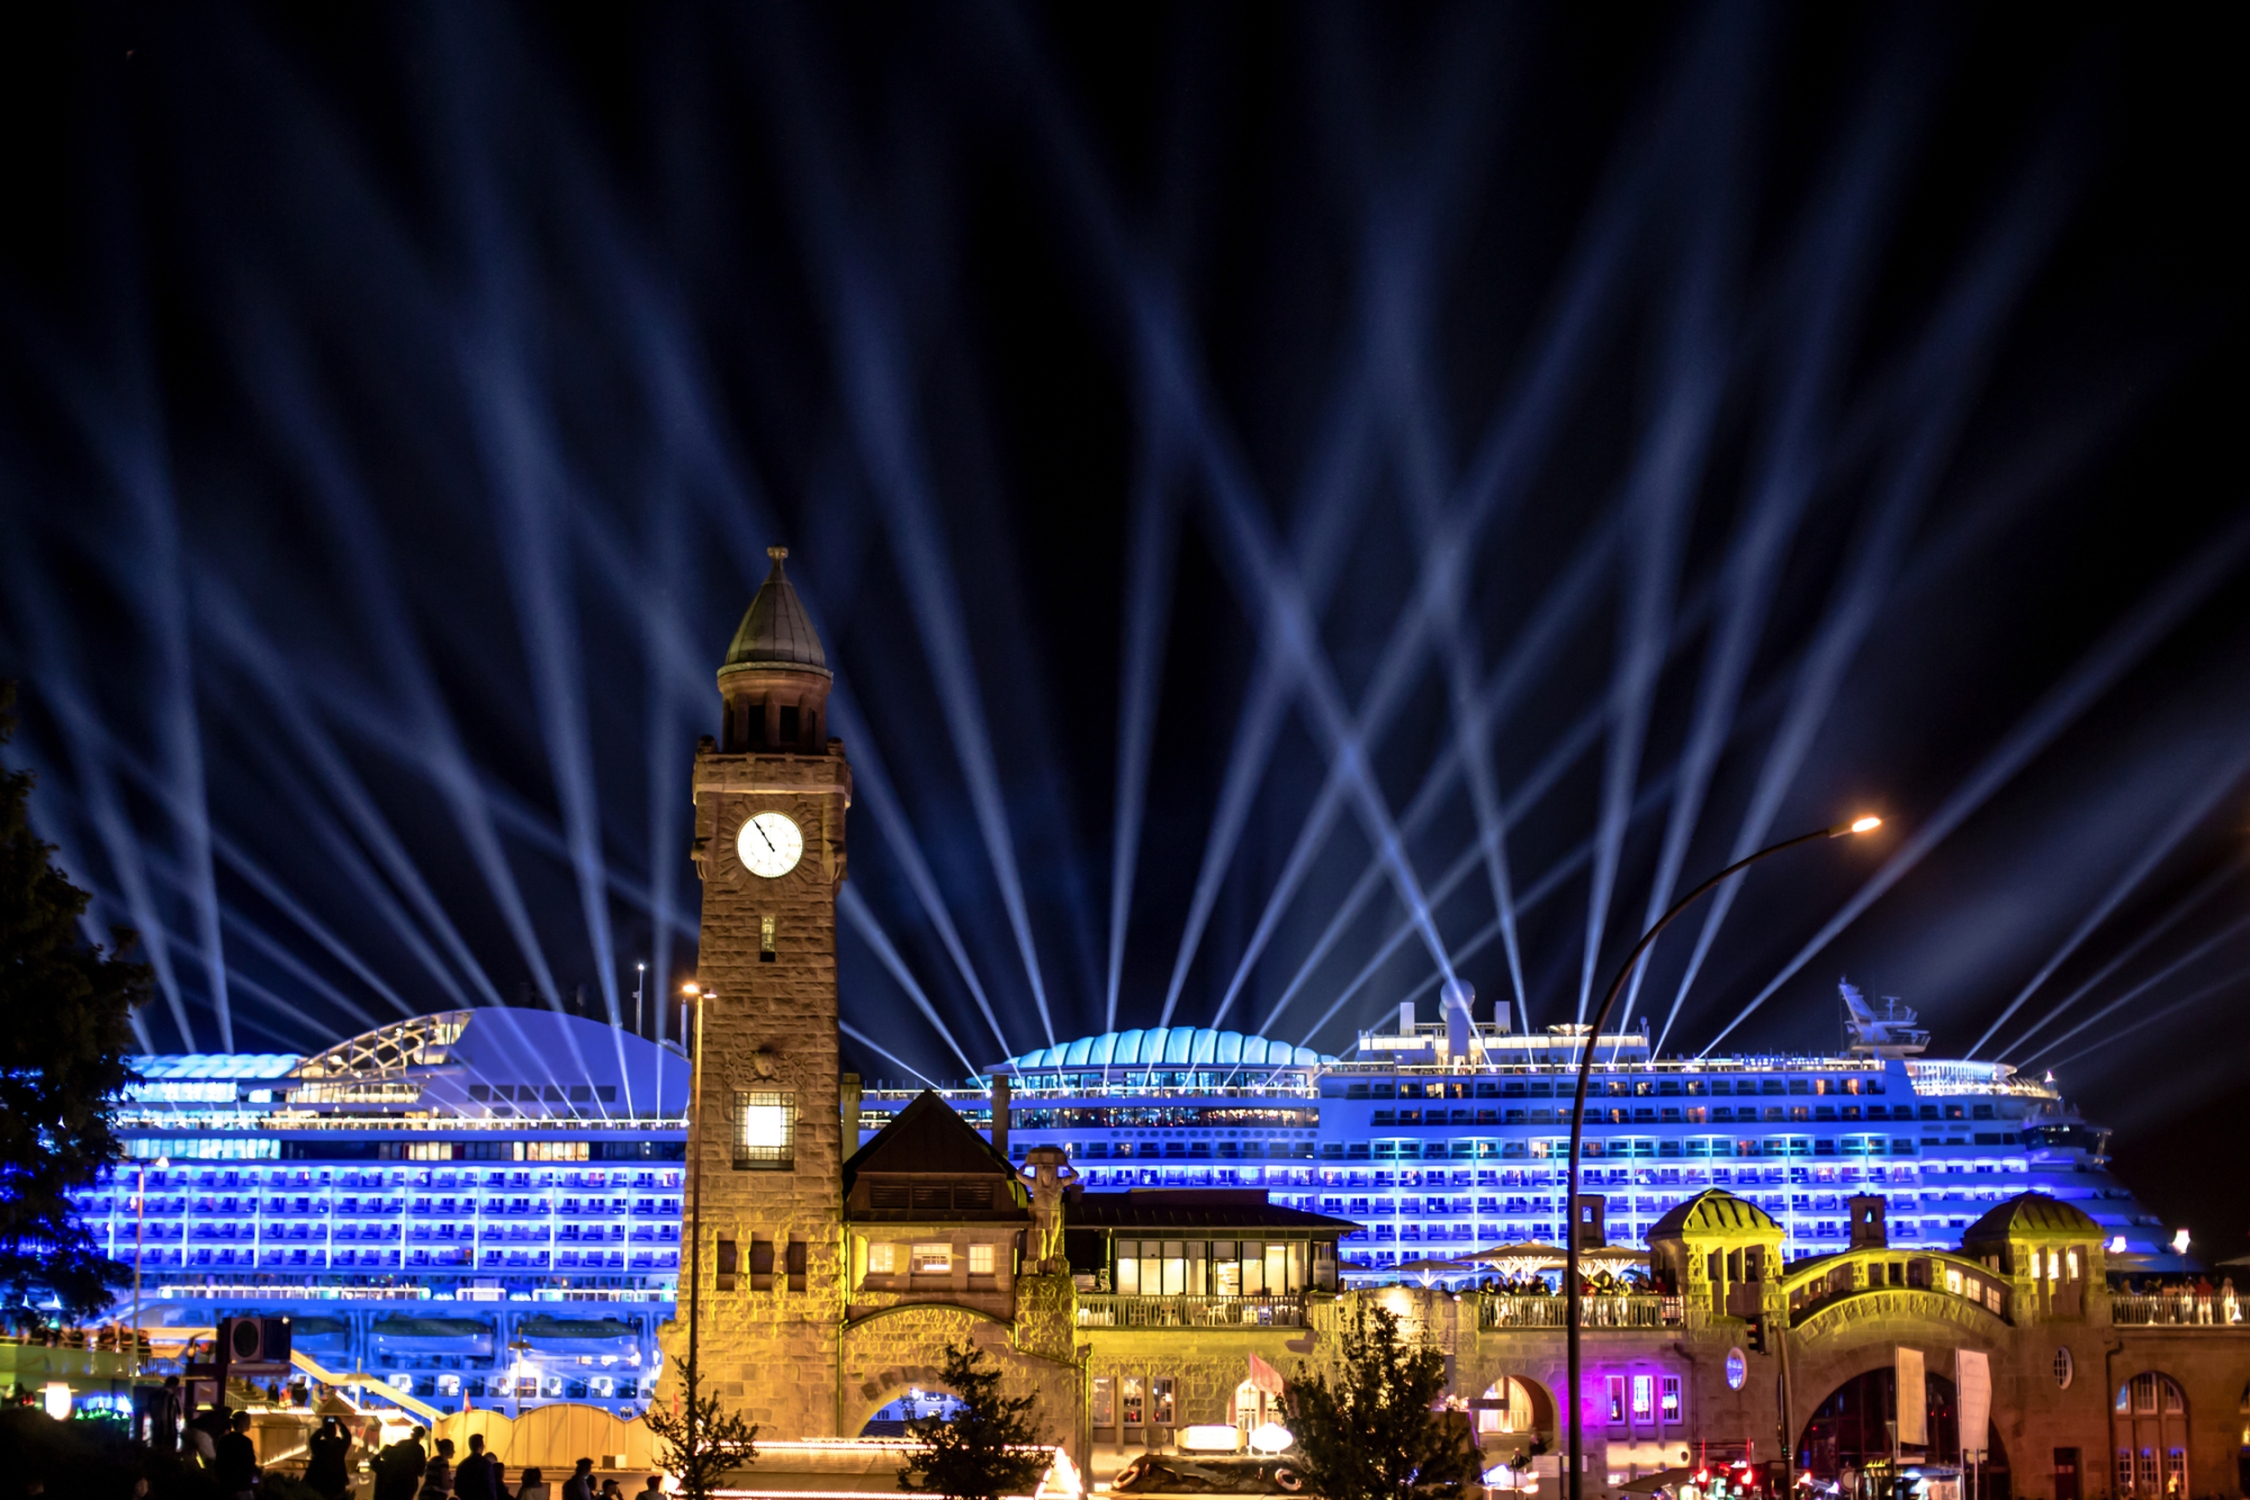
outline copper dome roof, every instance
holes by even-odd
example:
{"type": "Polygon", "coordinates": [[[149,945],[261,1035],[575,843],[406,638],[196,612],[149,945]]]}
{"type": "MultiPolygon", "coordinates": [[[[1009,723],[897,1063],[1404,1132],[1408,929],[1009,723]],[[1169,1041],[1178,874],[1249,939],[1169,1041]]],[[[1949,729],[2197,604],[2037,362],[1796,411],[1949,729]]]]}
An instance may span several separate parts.
{"type": "Polygon", "coordinates": [[[830,674],[822,644],[796,591],[785,576],[786,547],[768,547],[772,565],[769,575],[748,608],[722,664],[722,671],[738,667],[770,667],[830,674]]]}

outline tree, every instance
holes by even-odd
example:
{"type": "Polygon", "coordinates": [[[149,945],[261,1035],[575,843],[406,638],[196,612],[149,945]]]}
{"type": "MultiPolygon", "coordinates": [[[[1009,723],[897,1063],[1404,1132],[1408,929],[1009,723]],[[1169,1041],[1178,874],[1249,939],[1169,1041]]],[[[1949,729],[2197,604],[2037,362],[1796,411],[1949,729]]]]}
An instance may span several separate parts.
{"type": "Polygon", "coordinates": [[[750,1466],[759,1457],[755,1442],[759,1428],[736,1413],[723,1411],[717,1398],[700,1394],[700,1374],[696,1360],[688,1359],[679,1365],[684,1396],[677,1410],[667,1410],[660,1404],[651,1404],[642,1419],[667,1450],[659,1465],[677,1481],[679,1494],[687,1500],[710,1500],[721,1480],[730,1472],[750,1466]]]}
{"type": "MultiPolygon", "coordinates": [[[[110,952],[86,940],[80,925],[90,899],[51,862],[55,849],[32,834],[28,812],[34,775],[0,766],[0,1288],[16,1321],[43,1322],[38,1303],[52,1295],[68,1318],[85,1318],[104,1308],[129,1275],[126,1267],[99,1254],[68,1196],[96,1182],[105,1167],[123,1156],[110,1119],[124,1088],[130,1082],[131,1012],[148,999],[148,969],[119,956],[135,939],[130,929],[112,928],[110,952]]],[[[0,682],[0,746],[13,732],[14,684],[0,682]]]]}
{"type": "Polygon", "coordinates": [[[1443,1357],[1426,1339],[1410,1345],[1401,1338],[1396,1315],[1363,1299],[1340,1331],[1339,1348],[1331,1371],[1304,1369],[1284,1388],[1284,1404],[1301,1463],[1306,1490],[1329,1500],[1454,1500],[1482,1475],[1477,1448],[1461,1427],[1437,1410],[1446,1384],[1443,1357]]]}
{"type": "Polygon", "coordinates": [[[1001,1372],[986,1367],[986,1356],[972,1341],[947,1348],[940,1379],[961,1403],[952,1416],[924,1418],[909,1422],[909,1434],[919,1442],[897,1474],[900,1489],[957,1500],[999,1500],[1004,1495],[1033,1493],[1051,1460],[1028,1415],[1034,1406],[1034,1397],[1000,1397],[1001,1372]]]}

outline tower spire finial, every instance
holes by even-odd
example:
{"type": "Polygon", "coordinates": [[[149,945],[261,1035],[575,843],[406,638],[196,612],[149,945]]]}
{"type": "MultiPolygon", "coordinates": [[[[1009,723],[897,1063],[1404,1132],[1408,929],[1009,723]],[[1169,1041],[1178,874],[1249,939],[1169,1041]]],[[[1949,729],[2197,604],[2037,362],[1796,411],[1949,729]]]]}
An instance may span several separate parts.
{"type": "Polygon", "coordinates": [[[788,554],[788,550],[786,546],[775,545],[765,548],[767,554],[773,561],[777,568],[784,562],[788,554]]]}

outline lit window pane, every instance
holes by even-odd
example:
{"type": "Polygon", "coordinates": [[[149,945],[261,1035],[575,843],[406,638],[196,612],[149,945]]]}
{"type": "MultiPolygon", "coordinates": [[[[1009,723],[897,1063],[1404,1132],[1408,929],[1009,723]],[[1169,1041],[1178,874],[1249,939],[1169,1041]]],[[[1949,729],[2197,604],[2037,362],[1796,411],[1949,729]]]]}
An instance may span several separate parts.
{"type": "Polygon", "coordinates": [[[787,1091],[738,1091],[734,1093],[733,1152],[736,1170],[788,1170],[793,1168],[794,1093],[787,1091]]]}

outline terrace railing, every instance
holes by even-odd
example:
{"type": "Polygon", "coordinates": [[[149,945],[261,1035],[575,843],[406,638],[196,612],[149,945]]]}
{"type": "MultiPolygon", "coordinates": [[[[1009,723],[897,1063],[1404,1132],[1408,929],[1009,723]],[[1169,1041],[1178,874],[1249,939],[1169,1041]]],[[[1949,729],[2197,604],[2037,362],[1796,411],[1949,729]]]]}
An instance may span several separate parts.
{"type": "Polygon", "coordinates": [[[2242,1324],[2246,1315],[2242,1299],[2217,1293],[2207,1296],[2191,1293],[2158,1293],[2154,1294],[2118,1294],[2111,1297],[2111,1320],[2113,1325],[2126,1326],[2218,1327],[2242,1324]]]}
{"type": "Polygon", "coordinates": [[[1081,1327],[1214,1329],[1304,1326],[1306,1321],[1303,1297],[1293,1294],[1270,1296],[1223,1296],[1087,1294],[1080,1297],[1078,1320],[1081,1327]]]}
{"type": "MultiPolygon", "coordinates": [[[[1583,1298],[1581,1327],[1656,1328],[1676,1326],[1681,1322],[1681,1302],[1678,1297],[1649,1294],[1599,1294],[1583,1298]]],[[[1480,1329],[1535,1328],[1564,1328],[1567,1300],[1560,1296],[1527,1296],[1500,1294],[1480,1297],[1478,1315],[1480,1329]]]]}

